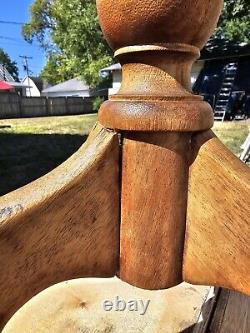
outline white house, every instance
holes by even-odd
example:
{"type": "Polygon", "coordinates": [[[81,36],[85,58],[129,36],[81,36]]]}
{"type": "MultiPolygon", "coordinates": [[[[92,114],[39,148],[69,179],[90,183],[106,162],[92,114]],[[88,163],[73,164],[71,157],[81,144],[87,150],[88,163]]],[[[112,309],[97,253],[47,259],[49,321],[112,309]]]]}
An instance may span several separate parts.
{"type": "Polygon", "coordinates": [[[50,97],[65,97],[69,96],[78,97],[89,97],[93,95],[89,86],[85,83],[79,78],[75,78],[73,79],[72,79],[56,85],[43,90],[41,95],[43,96],[50,97]]]}
{"type": "Polygon", "coordinates": [[[205,60],[200,60],[196,61],[193,65],[191,73],[191,85],[193,86],[198,78],[200,74],[202,69],[203,69],[205,64],[205,60]]]}
{"type": "Polygon", "coordinates": [[[111,72],[112,76],[112,88],[109,88],[108,93],[109,96],[116,94],[119,90],[121,85],[122,77],[121,64],[120,66],[119,62],[108,67],[101,69],[100,73],[102,77],[103,76],[109,75],[111,72]]]}
{"type": "Polygon", "coordinates": [[[27,87],[25,90],[25,95],[29,97],[40,97],[43,89],[43,81],[41,78],[37,77],[30,77],[26,76],[22,81],[23,84],[27,86],[27,87]]]}

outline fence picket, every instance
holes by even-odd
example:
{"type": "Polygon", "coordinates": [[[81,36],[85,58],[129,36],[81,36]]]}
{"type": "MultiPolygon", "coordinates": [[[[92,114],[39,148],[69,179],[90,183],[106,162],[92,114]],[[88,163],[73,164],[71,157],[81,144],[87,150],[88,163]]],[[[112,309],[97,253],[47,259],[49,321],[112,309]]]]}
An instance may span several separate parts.
{"type": "Polygon", "coordinates": [[[73,97],[26,97],[11,93],[0,93],[0,119],[32,117],[54,116],[67,115],[72,115],[93,113],[93,106],[91,98],[73,97]]]}

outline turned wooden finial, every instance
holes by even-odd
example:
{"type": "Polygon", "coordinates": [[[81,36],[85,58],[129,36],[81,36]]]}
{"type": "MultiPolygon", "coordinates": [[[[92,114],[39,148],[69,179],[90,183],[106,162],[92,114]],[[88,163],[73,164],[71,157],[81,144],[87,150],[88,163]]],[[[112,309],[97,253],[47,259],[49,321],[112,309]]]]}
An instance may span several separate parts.
{"type": "Polygon", "coordinates": [[[125,47],[135,45],[145,45],[161,43],[181,43],[195,46],[201,49],[205,44],[215,28],[220,14],[222,1],[218,0],[149,0],[145,1],[141,0],[119,0],[115,2],[108,0],[97,0],[99,19],[106,38],[111,47],[115,50],[125,47]]]}
{"type": "Polygon", "coordinates": [[[199,52],[214,30],[221,10],[222,0],[200,0],[196,1],[184,0],[157,0],[151,1],[133,0],[127,1],[121,0],[114,2],[110,0],[97,0],[97,6],[101,25],[106,38],[122,65],[123,79],[120,91],[101,107],[99,114],[99,120],[104,126],[121,130],[160,131],[195,131],[211,128],[213,121],[212,111],[208,104],[202,101],[201,97],[191,94],[190,81],[190,73],[193,62],[199,57],[199,52]]]}
{"type": "Polygon", "coordinates": [[[122,135],[121,206],[120,245],[120,265],[118,274],[121,279],[135,286],[147,289],[162,289],[171,287],[183,281],[183,255],[186,225],[188,181],[191,133],[211,128],[213,124],[213,113],[209,104],[203,101],[202,97],[193,95],[191,91],[190,74],[193,62],[199,57],[200,49],[205,43],[214,29],[221,9],[222,0],[178,0],[121,0],[114,2],[110,0],[97,0],[100,23],[107,40],[113,49],[122,66],[122,84],[118,93],[102,105],[99,114],[99,120],[105,127],[121,131],[122,135]]]}

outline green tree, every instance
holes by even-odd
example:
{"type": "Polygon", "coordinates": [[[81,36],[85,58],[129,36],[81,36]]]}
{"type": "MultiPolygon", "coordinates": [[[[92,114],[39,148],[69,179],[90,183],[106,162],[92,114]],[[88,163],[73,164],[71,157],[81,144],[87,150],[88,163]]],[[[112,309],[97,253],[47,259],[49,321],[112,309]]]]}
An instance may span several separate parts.
{"type": "Polygon", "coordinates": [[[103,39],[101,30],[98,22],[96,10],[96,5],[94,0],[70,0],[35,0],[30,8],[31,16],[30,22],[23,26],[23,34],[26,40],[31,42],[36,38],[47,52],[47,63],[42,73],[43,77],[52,83],[60,82],[73,76],[82,76],[85,81],[92,86],[99,84],[101,80],[99,74],[99,70],[112,62],[112,53],[106,43],[103,39]]]}
{"type": "Polygon", "coordinates": [[[1,63],[12,76],[17,82],[18,80],[18,74],[19,74],[16,62],[11,60],[11,59],[7,53],[1,48],[0,49],[0,65],[1,63]]]}
{"type": "Polygon", "coordinates": [[[250,43],[250,0],[225,0],[224,5],[224,9],[220,18],[218,28],[216,34],[217,36],[222,37],[234,41],[241,42],[250,43]]]}
{"type": "MultiPolygon", "coordinates": [[[[103,38],[97,17],[95,0],[35,0],[30,8],[31,17],[29,22],[23,26],[23,34],[26,40],[31,42],[36,38],[47,53],[47,63],[42,72],[42,76],[50,83],[57,83],[76,76],[81,76],[86,82],[92,86],[99,84],[101,80],[99,74],[100,69],[110,64],[113,60],[111,51],[103,38]]],[[[249,42],[250,18],[249,20],[250,4],[250,0],[226,0],[223,11],[216,34],[219,36],[243,42],[249,42]]]]}

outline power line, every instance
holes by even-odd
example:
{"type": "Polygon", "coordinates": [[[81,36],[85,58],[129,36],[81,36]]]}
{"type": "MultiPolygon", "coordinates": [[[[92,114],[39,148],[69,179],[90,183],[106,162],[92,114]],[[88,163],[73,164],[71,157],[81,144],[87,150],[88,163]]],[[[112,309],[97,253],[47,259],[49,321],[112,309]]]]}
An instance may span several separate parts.
{"type": "Polygon", "coordinates": [[[24,40],[11,37],[7,36],[4,36],[0,35],[0,39],[4,40],[11,41],[15,42],[20,43],[31,46],[35,46],[40,47],[40,45],[32,42],[33,43],[30,43],[24,40]]]}
{"type": "Polygon", "coordinates": [[[28,50],[35,50],[35,52],[44,53],[43,49],[40,46],[32,44],[27,44],[20,42],[4,41],[0,40],[0,48],[5,48],[9,46],[13,47],[18,48],[18,47],[25,48],[28,50]]]}
{"type": "Polygon", "coordinates": [[[22,22],[8,21],[6,21],[0,20],[0,24],[4,24],[19,25],[23,25],[27,23],[22,22]]]}
{"type": "Polygon", "coordinates": [[[8,40],[13,41],[26,43],[28,43],[21,40],[22,39],[11,38],[13,37],[1,36],[0,34],[0,39],[8,40]]]}

